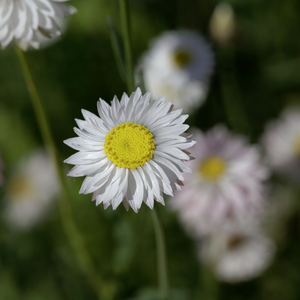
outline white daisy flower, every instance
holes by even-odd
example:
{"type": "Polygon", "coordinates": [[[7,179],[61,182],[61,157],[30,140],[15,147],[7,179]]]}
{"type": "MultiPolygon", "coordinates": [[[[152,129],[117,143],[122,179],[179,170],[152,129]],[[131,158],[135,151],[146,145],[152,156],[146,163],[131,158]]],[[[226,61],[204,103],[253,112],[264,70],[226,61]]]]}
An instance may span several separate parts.
{"type": "Polygon", "coordinates": [[[55,167],[50,157],[44,152],[40,151],[33,154],[29,159],[29,160],[22,164],[12,177],[7,183],[8,187],[5,199],[6,205],[2,214],[4,219],[8,225],[14,228],[26,230],[30,229],[37,223],[44,219],[49,211],[54,202],[55,198],[59,191],[59,185],[56,174],[55,167]]]}
{"type": "Polygon", "coordinates": [[[262,211],[265,195],[264,181],[268,175],[266,168],[261,164],[259,151],[256,146],[248,145],[243,137],[235,136],[228,132],[226,128],[218,125],[206,134],[199,131],[195,131],[194,136],[197,143],[190,151],[196,159],[186,164],[192,169],[193,173],[185,175],[186,184],[181,193],[176,194],[174,198],[170,203],[173,208],[178,211],[183,224],[191,234],[201,236],[209,233],[217,226],[229,218],[243,219],[262,211]]]}
{"type": "Polygon", "coordinates": [[[200,260],[210,266],[215,273],[218,279],[227,282],[232,283],[249,280],[260,275],[261,273],[265,271],[272,261],[275,250],[275,245],[269,238],[265,237],[257,227],[250,226],[246,223],[242,223],[238,224],[234,223],[225,224],[215,232],[203,241],[199,256],[200,260]]]}
{"type": "Polygon", "coordinates": [[[277,171],[297,181],[300,181],[300,108],[289,108],[284,111],[279,119],[269,124],[268,125],[262,138],[262,143],[265,149],[266,155],[269,165],[277,171]]]}
{"type": "Polygon", "coordinates": [[[183,107],[185,111],[198,107],[203,103],[207,93],[208,82],[213,71],[214,61],[212,50],[206,41],[200,35],[193,31],[182,30],[180,31],[171,31],[163,33],[161,36],[152,41],[150,49],[147,51],[141,60],[137,69],[137,75],[141,72],[146,89],[150,91],[154,97],[160,94],[161,89],[166,95],[168,101],[168,95],[173,94],[178,101],[178,106],[183,107]]]}
{"type": "Polygon", "coordinates": [[[105,210],[110,204],[115,210],[122,201],[127,211],[130,206],[137,213],[143,201],[152,209],[154,204],[154,199],[164,205],[162,193],[173,196],[173,189],[180,189],[183,179],[182,172],[190,172],[190,170],[183,162],[191,159],[186,149],[195,144],[184,132],[190,127],[182,123],[187,119],[188,115],[181,115],[181,110],[174,110],[170,102],[164,103],[164,96],[149,102],[150,96],[149,92],[143,96],[139,88],[129,97],[124,93],[120,102],[115,96],[110,107],[102,98],[98,103],[98,112],[101,118],[85,110],[81,110],[86,121],[76,120],[79,128],[74,128],[75,133],[80,137],[68,139],[65,143],[79,152],[66,159],[65,163],[77,165],[67,174],[73,177],[86,176],[81,188],[80,193],[86,194],[93,193],[93,200],[96,200],[96,206],[103,202],[105,210]]]}
{"type": "Polygon", "coordinates": [[[38,32],[49,37],[61,35],[60,29],[55,20],[58,18],[62,18],[67,15],[73,14],[76,12],[76,8],[61,2],[65,2],[68,0],[0,0],[0,42],[3,48],[7,46],[15,39],[19,47],[26,51],[29,45],[37,49],[39,48],[40,41],[39,43],[38,32]]]}

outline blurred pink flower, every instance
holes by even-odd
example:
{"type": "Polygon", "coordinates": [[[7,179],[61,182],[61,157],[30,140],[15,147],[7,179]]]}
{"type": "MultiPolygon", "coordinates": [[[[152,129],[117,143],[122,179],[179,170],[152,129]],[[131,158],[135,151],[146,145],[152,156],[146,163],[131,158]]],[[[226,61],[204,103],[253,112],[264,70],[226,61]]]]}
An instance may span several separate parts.
{"type": "Polygon", "coordinates": [[[196,159],[186,163],[192,170],[192,174],[185,174],[185,185],[181,193],[176,193],[174,199],[169,201],[171,207],[177,211],[183,224],[191,234],[201,236],[209,233],[217,226],[223,223],[226,219],[231,218],[241,219],[253,217],[262,211],[265,201],[265,187],[263,181],[268,178],[268,172],[265,166],[261,164],[259,152],[257,146],[249,145],[243,137],[232,135],[224,126],[217,126],[211,130],[206,134],[198,130],[194,132],[193,139],[197,141],[197,144],[191,148],[191,153],[196,159]]]}

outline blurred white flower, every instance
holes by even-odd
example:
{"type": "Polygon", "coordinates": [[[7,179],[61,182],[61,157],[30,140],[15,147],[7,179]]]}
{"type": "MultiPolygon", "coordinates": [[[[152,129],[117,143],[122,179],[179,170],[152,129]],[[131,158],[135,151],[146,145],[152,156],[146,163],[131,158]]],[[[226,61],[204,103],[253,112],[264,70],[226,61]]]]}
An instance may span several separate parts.
{"type": "Polygon", "coordinates": [[[37,223],[44,219],[49,212],[59,190],[59,186],[54,165],[48,155],[44,151],[40,151],[33,154],[26,162],[21,165],[15,174],[9,179],[7,193],[5,197],[6,206],[2,214],[4,219],[10,227],[26,230],[30,229],[37,223]]]}
{"type": "Polygon", "coordinates": [[[270,166],[275,170],[299,182],[300,180],[300,108],[289,108],[284,111],[279,119],[268,124],[262,138],[262,143],[265,149],[266,154],[266,158],[270,166]]]}
{"type": "Polygon", "coordinates": [[[137,69],[137,73],[141,73],[143,78],[146,89],[150,91],[156,98],[160,93],[161,89],[166,96],[167,100],[173,101],[172,97],[176,98],[175,103],[178,107],[183,107],[185,112],[201,105],[206,97],[208,84],[210,77],[213,73],[214,61],[212,50],[208,44],[200,35],[195,32],[186,30],[180,31],[171,31],[163,33],[161,36],[152,41],[150,49],[143,56],[137,69]]]}
{"type": "Polygon", "coordinates": [[[259,228],[244,222],[242,223],[232,223],[230,222],[225,224],[205,239],[200,246],[199,257],[201,261],[210,266],[219,280],[232,283],[248,280],[260,275],[271,264],[275,251],[275,245],[270,239],[263,235],[259,228]]]}
{"type": "Polygon", "coordinates": [[[155,70],[158,75],[165,77],[180,77],[185,78],[188,80],[194,80],[207,81],[211,75],[213,71],[214,62],[213,55],[211,48],[205,40],[200,35],[195,32],[186,30],[179,31],[172,31],[164,33],[153,41],[152,40],[151,47],[142,60],[144,72],[151,70],[155,70]]]}
{"type": "Polygon", "coordinates": [[[210,21],[210,32],[213,39],[217,42],[222,45],[226,45],[233,38],[235,31],[235,23],[234,12],[230,4],[225,2],[220,2],[215,8],[210,21]]]}
{"type": "Polygon", "coordinates": [[[162,193],[173,196],[173,189],[180,189],[183,179],[182,173],[191,171],[183,162],[191,159],[185,150],[196,143],[189,139],[189,135],[182,134],[189,128],[183,122],[187,119],[188,115],[181,115],[181,110],[174,110],[170,102],[164,103],[164,96],[150,102],[150,93],[146,93],[143,97],[139,88],[131,94],[130,98],[124,93],[120,102],[115,96],[110,107],[102,98],[98,103],[98,112],[101,118],[85,110],[81,110],[86,121],[76,120],[80,129],[74,128],[75,132],[79,137],[69,139],[63,142],[79,152],[66,159],[65,163],[77,165],[67,175],[74,177],[87,176],[82,185],[80,192],[84,194],[92,193],[97,205],[103,202],[105,210],[110,204],[115,210],[122,201],[127,210],[130,206],[137,213],[143,201],[152,209],[154,204],[154,199],[164,204],[162,193]]]}
{"type": "Polygon", "coordinates": [[[68,4],[62,3],[68,0],[2,0],[0,3],[0,42],[3,48],[9,45],[14,39],[20,48],[26,51],[29,45],[37,49],[38,49],[40,43],[37,34],[39,32],[46,36],[51,37],[61,35],[61,31],[55,20],[57,18],[63,18],[67,15],[74,14],[77,10],[68,4]]]}
{"type": "Polygon", "coordinates": [[[265,187],[263,182],[268,176],[267,169],[261,164],[259,151],[256,146],[248,145],[243,137],[232,135],[224,126],[217,126],[206,134],[196,130],[193,137],[197,143],[190,151],[192,156],[196,157],[196,159],[186,164],[192,169],[193,174],[185,174],[185,185],[181,193],[176,193],[174,199],[169,201],[170,206],[178,212],[184,226],[190,233],[199,236],[207,234],[227,219],[241,219],[253,217],[262,212],[264,206],[265,192],[265,187]]]}
{"type": "Polygon", "coordinates": [[[175,108],[180,108],[182,107],[185,112],[191,111],[198,108],[204,101],[207,93],[208,85],[205,83],[198,81],[182,81],[174,79],[166,78],[161,78],[154,72],[147,72],[144,77],[146,84],[148,90],[151,91],[151,94],[154,99],[164,94],[166,101],[171,101],[174,105],[175,108]]]}

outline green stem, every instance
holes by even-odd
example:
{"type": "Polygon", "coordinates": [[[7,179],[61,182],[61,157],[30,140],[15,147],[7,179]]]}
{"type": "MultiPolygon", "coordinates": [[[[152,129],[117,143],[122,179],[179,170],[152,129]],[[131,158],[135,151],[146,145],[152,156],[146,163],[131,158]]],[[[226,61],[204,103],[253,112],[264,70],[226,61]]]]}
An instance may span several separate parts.
{"type": "Polygon", "coordinates": [[[216,300],[218,299],[219,289],[219,284],[217,280],[214,275],[210,266],[203,263],[199,263],[199,281],[197,289],[193,299],[198,300],[198,299],[205,300],[216,300]]]}
{"type": "Polygon", "coordinates": [[[126,76],[127,90],[130,95],[134,90],[135,89],[134,80],[133,70],[132,55],[131,38],[130,33],[129,10],[127,0],[119,0],[120,4],[120,12],[121,20],[122,32],[124,47],[125,52],[126,72],[126,76]]]}
{"type": "Polygon", "coordinates": [[[71,245],[73,248],[80,267],[88,279],[89,282],[92,286],[98,296],[98,299],[113,299],[107,295],[111,293],[105,288],[105,286],[102,281],[98,276],[93,267],[93,264],[87,251],[83,240],[75,223],[69,202],[70,196],[69,190],[67,186],[66,177],[64,173],[58,151],[54,142],[42,103],[35,84],[29,65],[24,52],[17,47],[15,48],[20,61],[23,71],[28,90],[30,95],[37,120],[42,136],[44,142],[51,154],[55,163],[58,174],[62,187],[62,192],[63,200],[59,202],[59,209],[61,217],[62,225],[71,245]]]}
{"type": "Polygon", "coordinates": [[[155,206],[152,211],[152,216],[154,227],[155,234],[156,238],[157,256],[158,270],[158,275],[160,288],[161,290],[162,300],[169,300],[169,288],[168,279],[167,262],[166,247],[164,233],[161,221],[160,222],[159,216],[155,208],[155,206]]]}
{"type": "Polygon", "coordinates": [[[234,61],[234,49],[225,49],[219,52],[221,61],[222,61],[219,71],[223,103],[226,114],[227,119],[231,128],[237,131],[251,136],[251,128],[250,124],[244,105],[237,80],[235,72],[234,61]]]}
{"type": "Polygon", "coordinates": [[[215,277],[212,271],[209,266],[203,265],[201,267],[202,272],[202,276],[204,291],[205,300],[217,300],[218,298],[218,282],[215,277]]]}

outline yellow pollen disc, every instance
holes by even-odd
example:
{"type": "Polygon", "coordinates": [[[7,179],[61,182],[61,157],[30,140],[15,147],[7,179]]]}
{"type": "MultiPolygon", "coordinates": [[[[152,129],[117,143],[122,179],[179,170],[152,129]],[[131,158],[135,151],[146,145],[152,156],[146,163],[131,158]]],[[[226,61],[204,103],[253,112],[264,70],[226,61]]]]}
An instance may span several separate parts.
{"type": "Polygon", "coordinates": [[[300,156],[300,136],[296,139],[295,146],[295,152],[297,156],[300,156]]]}
{"type": "Polygon", "coordinates": [[[184,67],[188,65],[191,61],[192,57],[191,53],[185,50],[179,50],[175,52],[173,57],[175,64],[179,67],[184,67]]]}
{"type": "Polygon", "coordinates": [[[155,148],[154,139],[153,135],[146,127],[136,123],[131,123],[127,122],[119,125],[110,131],[106,136],[104,146],[104,150],[107,156],[117,167],[122,168],[134,169],[145,164],[149,160],[153,157],[153,152],[155,148]]]}
{"type": "Polygon", "coordinates": [[[21,174],[14,176],[12,179],[9,183],[8,190],[8,194],[14,199],[16,199],[28,196],[29,195],[32,193],[33,189],[32,183],[27,179],[25,175],[19,175],[21,174]]]}
{"type": "Polygon", "coordinates": [[[226,164],[224,160],[222,158],[215,156],[213,156],[208,158],[203,161],[199,168],[199,171],[203,178],[210,181],[214,181],[218,179],[224,174],[226,168],[226,164]]]}

